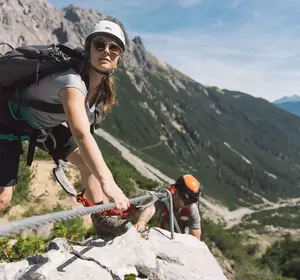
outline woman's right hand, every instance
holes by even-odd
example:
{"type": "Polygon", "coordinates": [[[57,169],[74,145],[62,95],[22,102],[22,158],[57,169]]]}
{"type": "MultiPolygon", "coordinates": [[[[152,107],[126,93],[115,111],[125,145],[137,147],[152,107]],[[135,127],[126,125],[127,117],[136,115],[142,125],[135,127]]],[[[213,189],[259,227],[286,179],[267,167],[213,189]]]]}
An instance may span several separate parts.
{"type": "Polygon", "coordinates": [[[102,182],[102,187],[104,192],[109,198],[113,200],[116,206],[116,209],[121,212],[127,210],[130,206],[129,199],[125,196],[123,192],[117,185],[114,181],[113,179],[112,179],[107,182],[102,182]]]}
{"type": "Polygon", "coordinates": [[[121,192],[119,193],[115,196],[113,198],[117,210],[122,212],[123,211],[127,210],[130,206],[129,200],[120,189],[121,192]]]}

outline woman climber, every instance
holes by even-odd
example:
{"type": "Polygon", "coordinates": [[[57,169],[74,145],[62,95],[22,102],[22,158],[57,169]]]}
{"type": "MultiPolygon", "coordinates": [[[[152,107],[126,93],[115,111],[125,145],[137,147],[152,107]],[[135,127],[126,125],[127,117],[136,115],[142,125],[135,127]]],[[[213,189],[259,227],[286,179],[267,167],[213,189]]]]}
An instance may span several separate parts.
{"type": "MultiPolygon", "coordinates": [[[[86,190],[84,195],[95,204],[99,204],[112,200],[116,205],[117,210],[124,211],[129,207],[129,200],[115,182],[111,172],[103,159],[101,152],[90,130],[90,126],[98,116],[100,110],[102,115],[107,115],[116,102],[116,98],[113,81],[111,76],[125,50],[125,39],[124,32],[118,24],[107,20],[100,20],[92,29],[85,40],[85,60],[83,64],[83,70],[81,74],[71,69],[50,75],[41,79],[38,84],[34,84],[22,89],[22,97],[39,101],[46,101],[50,103],[62,104],[64,113],[47,113],[32,108],[5,102],[1,102],[0,117],[0,212],[10,204],[14,189],[17,183],[19,162],[22,151],[21,139],[20,135],[24,135],[23,127],[25,119],[31,126],[37,125],[46,129],[51,129],[51,137],[47,137],[45,141],[36,143],[38,147],[49,152],[55,161],[60,160],[68,161],[80,169],[82,183],[86,190]],[[53,149],[53,138],[56,144],[53,149]]],[[[97,231],[126,231],[126,222],[114,217],[110,217],[92,213],[91,218],[97,231]]]]}

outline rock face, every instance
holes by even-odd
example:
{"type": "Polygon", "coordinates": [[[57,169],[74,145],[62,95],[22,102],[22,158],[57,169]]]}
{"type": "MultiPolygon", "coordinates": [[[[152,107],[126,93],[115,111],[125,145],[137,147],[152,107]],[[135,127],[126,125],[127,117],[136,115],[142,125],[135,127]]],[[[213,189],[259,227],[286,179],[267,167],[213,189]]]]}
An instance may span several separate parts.
{"type": "MultiPolygon", "coordinates": [[[[56,9],[46,0],[15,0],[11,1],[5,0],[0,0],[0,13],[1,17],[0,24],[1,32],[0,37],[0,41],[8,43],[14,47],[25,44],[46,44],[55,42],[59,42],[65,44],[75,47],[84,46],[84,40],[93,25],[102,19],[108,19],[117,23],[124,29],[127,46],[127,51],[122,62],[129,68],[132,68],[144,66],[150,69],[154,67],[153,62],[147,61],[151,55],[147,53],[140,38],[136,38],[137,44],[129,39],[125,28],[119,20],[110,15],[104,14],[96,10],[79,8],[71,5],[63,9],[56,9]]],[[[9,49],[0,50],[2,52],[6,51],[9,49]]]]}
{"type": "Polygon", "coordinates": [[[101,239],[90,239],[86,241],[84,245],[70,246],[65,239],[55,239],[50,243],[48,252],[40,256],[35,256],[29,257],[25,260],[13,263],[4,263],[0,264],[0,279],[11,280],[49,280],[71,279],[82,280],[100,280],[125,279],[125,275],[132,275],[132,279],[173,280],[182,279],[195,280],[219,280],[226,279],[220,267],[207,247],[204,243],[199,241],[191,235],[184,234],[175,234],[173,241],[170,237],[170,232],[157,228],[152,228],[148,231],[140,233],[133,228],[125,234],[110,241],[105,241],[101,239]]]}

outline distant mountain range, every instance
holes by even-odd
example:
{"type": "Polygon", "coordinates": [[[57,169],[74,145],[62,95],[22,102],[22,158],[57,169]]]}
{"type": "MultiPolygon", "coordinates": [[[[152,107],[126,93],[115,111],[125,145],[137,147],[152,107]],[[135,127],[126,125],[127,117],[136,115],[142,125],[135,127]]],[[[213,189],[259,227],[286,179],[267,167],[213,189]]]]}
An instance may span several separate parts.
{"type": "Polygon", "coordinates": [[[294,96],[286,96],[277,100],[276,99],[273,103],[277,106],[285,110],[286,111],[298,116],[300,116],[300,96],[296,95],[292,95],[294,96]]]}

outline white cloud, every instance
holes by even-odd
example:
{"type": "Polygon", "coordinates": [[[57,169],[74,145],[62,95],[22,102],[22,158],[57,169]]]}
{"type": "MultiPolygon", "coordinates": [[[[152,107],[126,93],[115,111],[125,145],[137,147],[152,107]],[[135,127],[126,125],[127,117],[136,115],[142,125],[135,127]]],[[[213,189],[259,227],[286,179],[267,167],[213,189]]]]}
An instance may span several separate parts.
{"type": "Polygon", "coordinates": [[[140,34],[146,48],[154,55],[201,83],[207,85],[211,85],[234,90],[239,90],[272,101],[284,95],[292,95],[298,93],[300,86],[300,73],[299,66],[300,58],[298,51],[300,48],[300,40],[296,38],[286,37],[279,37],[271,35],[265,36],[261,34],[249,33],[244,33],[244,27],[233,33],[223,34],[202,34],[199,32],[191,32],[167,34],[140,34]]]}
{"type": "MultiPolygon", "coordinates": [[[[297,13],[300,7],[300,0],[250,0],[205,0],[154,0],[150,1],[132,0],[73,0],[74,5],[84,5],[115,16],[120,19],[127,29],[130,37],[137,35],[141,36],[147,49],[154,55],[198,81],[204,84],[242,91],[271,100],[287,95],[299,94],[300,82],[299,76],[300,54],[300,24],[297,13]],[[163,4],[173,4],[175,3],[186,8],[183,13],[186,25],[177,25],[174,21],[173,33],[169,30],[167,34],[157,33],[138,33],[128,29],[129,24],[133,30],[132,22],[135,15],[148,17],[151,12],[154,17],[163,4]],[[200,3],[209,10],[212,18],[189,18],[188,8],[200,3]],[[192,19],[197,21],[193,25],[192,19]],[[202,26],[196,30],[195,26],[202,26]],[[198,24],[203,22],[203,26],[198,24]],[[189,29],[193,26],[194,30],[189,29]]],[[[154,18],[151,24],[151,30],[161,30],[162,26],[161,21],[154,18]]],[[[141,30],[149,30],[149,18],[145,22],[141,21],[135,28],[141,30]]],[[[170,12],[166,9],[165,16],[170,16],[170,12]]]]}
{"type": "Polygon", "coordinates": [[[285,95],[300,94],[300,39],[297,35],[300,31],[300,21],[290,22],[294,10],[300,8],[300,1],[289,0],[287,5],[278,0],[274,0],[272,6],[268,3],[254,0],[249,8],[250,3],[244,0],[233,0],[230,9],[241,9],[238,19],[232,18],[226,22],[218,21],[212,26],[204,27],[193,30],[178,30],[172,33],[164,34],[139,34],[144,42],[145,47],[154,55],[201,83],[229,89],[238,90],[272,101],[285,95]]]}

